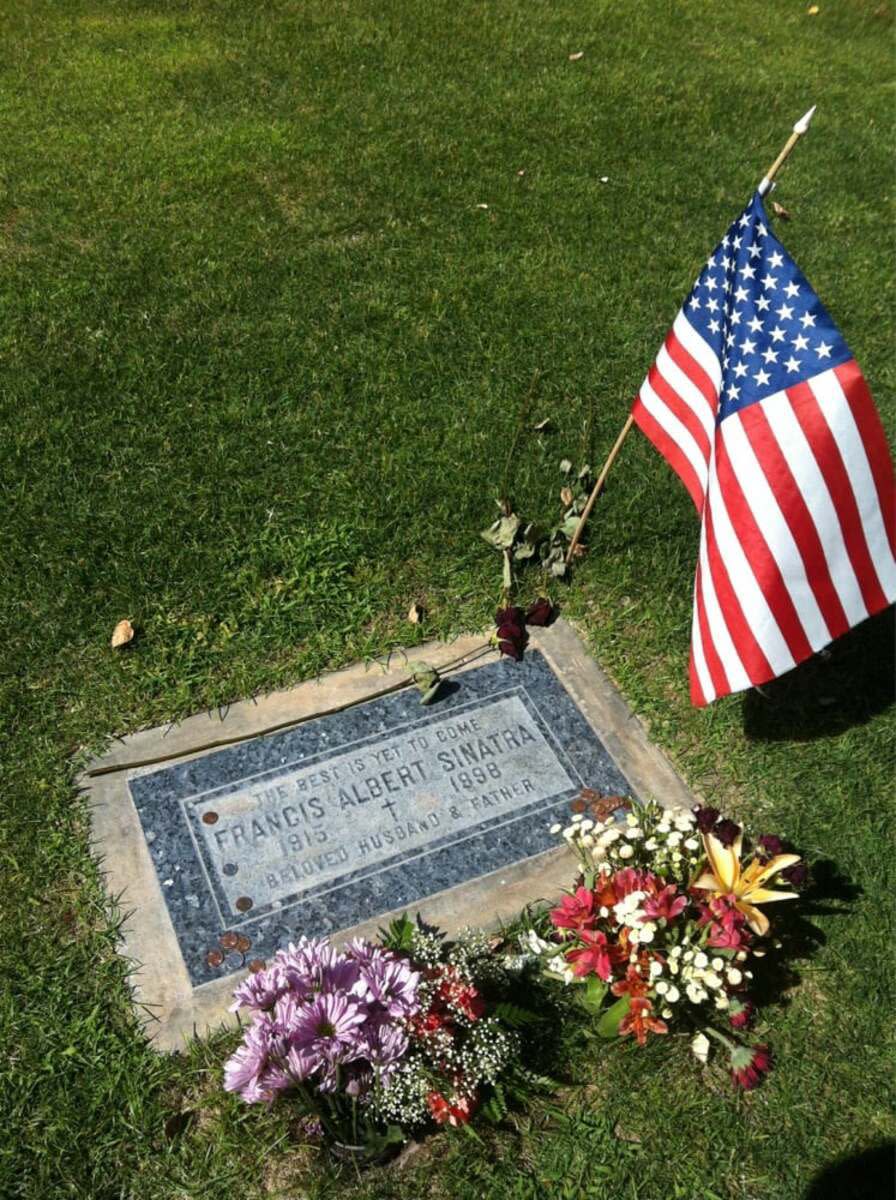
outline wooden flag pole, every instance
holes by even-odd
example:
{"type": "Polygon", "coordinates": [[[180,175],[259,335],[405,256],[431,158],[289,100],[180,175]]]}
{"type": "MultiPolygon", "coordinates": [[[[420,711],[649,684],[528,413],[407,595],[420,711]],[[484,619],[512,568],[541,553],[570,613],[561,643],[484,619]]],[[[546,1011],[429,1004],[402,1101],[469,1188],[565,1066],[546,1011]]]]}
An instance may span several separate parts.
{"type": "Polygon", "coordinates": [[[617,438],[604,464],[583,510],[567,551],[566,562],[570,563],[574,555],[586,522],[603,487],[607,476],[622,448],[624,442],[634,423],[634,416],[630,413],[617,438]]]}
{"type": "MultiPolygon", "coordinates": [[[[624,442],[634,423],[634,416],[630,413],[617,438],[602,468],[579,520],[566,554],[566,564],[570,563],[574,556],[588,518],[603,487],[608,474],[619,454],[624,442]]],[[[781,151],[768,170],[758,186],[760,196],[766,195],[772,188],[774,179],[802,135],[806,133],[816,108],[814,105],[794,126],[791,134],[781,151]]]]}

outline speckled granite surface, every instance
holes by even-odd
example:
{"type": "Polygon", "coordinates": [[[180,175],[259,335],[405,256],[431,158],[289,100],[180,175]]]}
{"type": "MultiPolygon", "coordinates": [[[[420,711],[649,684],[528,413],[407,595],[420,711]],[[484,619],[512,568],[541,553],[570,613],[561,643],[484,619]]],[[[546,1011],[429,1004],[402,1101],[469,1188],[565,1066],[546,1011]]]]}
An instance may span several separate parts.
{"type": "Polygon", "coordinates": [[[606,794],[626,793],[630,787],[540,652],[531,650],[521,664],[502,659],[457,675],[434,706],[421,708],[416,691],[404,691],[261,738],[134,777],[128,783],[183,957],[194,986],[223,976],[302,935],[332,933],[545,851],[556,842],[547,829],[568,812],[568,803],[584,784],[606,794]],[[221,936],[238,945],[221,947],[221,936]]]}

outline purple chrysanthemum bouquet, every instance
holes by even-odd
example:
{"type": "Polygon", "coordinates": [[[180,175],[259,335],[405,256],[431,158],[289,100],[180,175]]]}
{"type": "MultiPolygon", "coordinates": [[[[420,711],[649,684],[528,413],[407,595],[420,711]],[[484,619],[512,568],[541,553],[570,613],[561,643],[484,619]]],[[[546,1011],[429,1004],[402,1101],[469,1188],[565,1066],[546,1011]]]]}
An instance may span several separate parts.
{"type": "Polygon", "coordinates": [[[246,1102],[270,1102],[287,1090],[303,1100],[308,1113],[316,1117],[333,1141],[355,1144],[370,1137],[365,1113],[375,1092],[384,1088],[408,1049],[408,1021],[419,1013],[418,986],[420,979],[407,960],[370,943],[356,939],[339,952],[325,939],[303,939],[276,954],[268,967],[249,976],[236,988],[232,1010],[247,1010],[252,1014],[241,1045],[225,1065],[225,1088],[239,1093],[246,1102]]]}

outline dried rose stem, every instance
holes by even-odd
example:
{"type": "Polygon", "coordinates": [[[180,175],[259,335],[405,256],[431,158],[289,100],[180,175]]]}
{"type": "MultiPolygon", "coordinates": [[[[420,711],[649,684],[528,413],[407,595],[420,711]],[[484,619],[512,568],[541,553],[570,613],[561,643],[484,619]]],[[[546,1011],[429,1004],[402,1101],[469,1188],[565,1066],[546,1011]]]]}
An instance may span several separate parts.
{"type": "MultiPolygon", "coordinates": [[[[91,778],[178,759],[201,752],[248,741],[303,724],[307,721],[345,711],[368,701],[385,696],[411,686],[414,682],[414,675],[410,674],[390,684],[373,694],[340,704],[304,717],[294,718],[276,723],[251,733],[213,739],[201,745],[163,755],[89,769],[86,773],[91,778]]],[[[459,669],[494,649],[492,642],[488,641],[480,646],[438,667],[440,674],[459,669]]]]}

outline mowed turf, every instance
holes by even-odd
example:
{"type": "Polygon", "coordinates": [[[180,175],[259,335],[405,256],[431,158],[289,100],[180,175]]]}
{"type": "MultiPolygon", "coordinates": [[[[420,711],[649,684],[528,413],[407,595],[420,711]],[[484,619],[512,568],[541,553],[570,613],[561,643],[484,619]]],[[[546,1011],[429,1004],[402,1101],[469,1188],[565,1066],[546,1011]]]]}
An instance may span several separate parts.
{"type": "MultiPolygon", "coordinates": [[[[891,331],[892,105],[891,4],[823,0],[814,16],[806,3],[433,2],[53,3],[5,0],[0,17],[0,357],[2,361],[0,695],[5,745],[0,827],[0,1196],[152,1200],[319,1196],[453,1200],[620,1197],[636,1200],[799,1200],[833,1163],[858,1154],[849,1195],[879,1196],[874,1153],[893,1136],[893,801],[892,620],[881,617],[778,685],[695,712],[687,703],[686,668],[697,525],[685,491],[639,434],[632,435],[600,504],[573,584],[552,591],[696,790],[805,848],[819,881],[795,970],[765,1011],[779,1065],[761,1091],[737,1098],[719,1072],[698,1070],[682,1043],[600,1053],[571,1028],[557,1062],[564,1112],[539,1104],[497,1132],[435,1139],[402,1168],[339,1176],[297,1141],[287,1113],[250,1110],[220,1092],[225,1036],[168,1059],[148,1050],[133,1015],[100,869],[88,855],[88,807],[73,786],[78,764],[109,737],[301,679],[391,647],[488,625],[500,586],[497,556],[477,537],[505,487],[526,517],[555,516],[561,457],[598,464],[700,264],[808,105],[819,102],[817,119],[786,170],[777,196],[794,218],[778,231],[827,304],[865,369],[890,432],[896,427],[891,331]],[[122,616],[139,628],[133,647],[114,654],[108,638],[122,616]],[[413,599],[428,609],[423,629],[403,619],[413,599]]],[[[520,595],[543,589],[531,572],[520,595]]]]}

